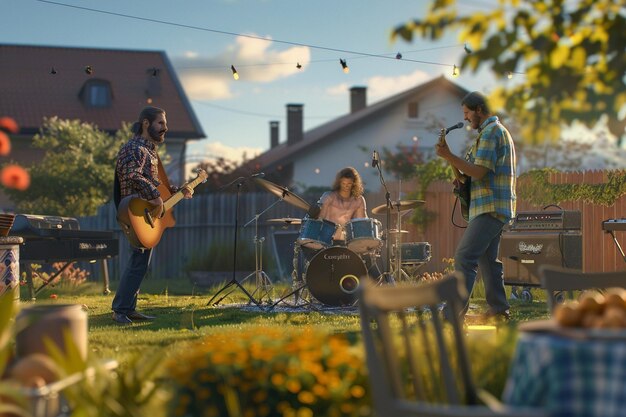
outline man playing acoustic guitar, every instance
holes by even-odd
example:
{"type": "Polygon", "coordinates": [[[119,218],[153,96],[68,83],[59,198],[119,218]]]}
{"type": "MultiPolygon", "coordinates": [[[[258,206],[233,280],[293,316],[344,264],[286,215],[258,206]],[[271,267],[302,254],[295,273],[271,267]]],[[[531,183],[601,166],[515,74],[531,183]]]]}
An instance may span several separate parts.
{"type": "MultiPolygon", "coordinates": [[[[132,127],[133,137],[120,148],[115,169],[115,187],[114,194],[115,204],[118,209],[122,199],[133,195],[147,201],[154,209],[153,214],[155,218],[159,218],[165,214],[164,197],[158,188],[162,185],[163,172],[159,172],[160,162],[157,152],[158,145],[164,142],[167,129],[166,115],[164,110],[156,107],[145,107],[132,127]]],[[[154,316],[149,316],[136,311],[137,297],[141,283],[148,269],[152,248],[142,248],[132,247],[132,252],[125,270],[121,278],[112,304],[113,316],[114,321],[121,324],[130,324],[135,320],[153,320],[154,316]]],[[[188,186],[183,186],[182,192],[185,198],[191,198],[194,190],[188,186]]],[[[177,189],[171,189],[172,193],[177,189]]]]}
{"type": "MultiPolygon", "coordinates": [[[[509,306],[505,293],[502,262],[498,260],[498,254],[503,226],[514,218],[516,207],[516,158],[514,144],[509,132],[499,121],[498,116],[492,115],[484,96],[477,92],[471,92],[462,101],[462,108],[465,120],[469,122],[471,127],[479,132],[475,143],[464,159],[454,155],[444,141],[436,145],[436,154],[448,161],[455,168],[471,178],[471,198],[469,208],[469,222],[455,253],[455,270],[462,272],[465,276],[468,294],[473,290],[478,267],[480,267],[485,288],[486,301],[490,305],[485,317],[496,317],[509,318],[509,306]]],[[[465,302],[464,316],[469,306],[469,297],[465,302]]]]}

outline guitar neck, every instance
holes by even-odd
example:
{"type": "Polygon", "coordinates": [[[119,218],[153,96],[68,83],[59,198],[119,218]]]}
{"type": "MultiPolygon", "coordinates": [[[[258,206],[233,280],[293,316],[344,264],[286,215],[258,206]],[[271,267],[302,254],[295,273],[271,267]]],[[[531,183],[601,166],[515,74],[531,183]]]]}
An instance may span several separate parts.
{"type": "MultiPolygon", "coordinates": [[[[465,175],[460,172],[455,166],[450,163],[451,164],[449,164],[454,174],[456,180],[457,180],[463,183],[465,182],[465,175]]],[[[441,132],[439,138],[439,142],[442,144],[446,143],[445,138],[445,129],[441,129],[441,132]]]]}
{"type": "Polygon", "coordinates": [[[199,176],[197,178],[183,185],[180,190],[173,194],[164,203],[164,207],[165,211],[169,210],[184,198],[184,195],[182,189],[185,187],[189,187],[193,189],[205,180],[199,176]]]}

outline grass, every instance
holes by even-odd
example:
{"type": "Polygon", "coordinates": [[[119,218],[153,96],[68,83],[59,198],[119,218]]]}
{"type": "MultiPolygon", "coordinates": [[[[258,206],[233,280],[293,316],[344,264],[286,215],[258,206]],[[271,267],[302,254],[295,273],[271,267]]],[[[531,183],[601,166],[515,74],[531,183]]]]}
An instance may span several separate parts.
{"type": "MultiPolygon", "coordinates": [[[[286,333],[292,333],[295,328],[307,326],[331,332],[345,334],[353,345],[360,349],[360,327],[358,313],[353,309],[332,313],[304,310],[297,312],[272,311],[264,312],[251,308],[241,308],[248,300],[242,291],[237,288],[217,306],[206,305],[211,297],[220,288],[205,289],[194,287],[185,280],[160,280],[148,279],[144,281],[138,303],[138,310],[158,317],[155,321],[134,323],[129,326],[121,326],[111,320],[111,304],[114,293],[102,296],[100,283],[89,282],[75,286],[60,284],[54,287],[47,287],[39,293],[36,303],[83,304],[88,312],[88,339],[90,362],[105,359],[116,359],[120,364],[120,374],[135,378],[137,387],[145,379],[138,370],[147,367],[136,358],[155,359],[165,364],[170,358],[177,363],[182,353],[198,351],[196,342],[213,336],[218,339],[225,334],[255,334],[266,328],[284,328],[286,333]]],[[[473,340],[468,335],[468,348],[478,384],[498,397],[503,387],[514,344],[509,342],[490,348],[479,340],[473,340]]],[[[542,289],[532,289],[534,301],[530,303],[515,300],[511,301],[512,319],[507,330],[514,330],[519,322],[547,317],[547,309],[542,289]]],[[[470,315],[486,310],[482,286],[478,285],[472,300],[470,315]]],[[[166,408],[155,401],[149,414],[158,417],[162,416],[166,408]]],[[[104,398],[124,398],[126,390],[122,389],[113,393],[98,395],[104,398]]],[[[290,288],[285,284],[275,284],[274,297],[290,288]]],[[[20,306],[27,307],[31,301],[22,301],[20,306]]],[[[171,403],[171,399],[164,397],[162,404],[171,403]]],[[[112,282],[113,292],[117,282],[112,282]]],[[[98,412],[99,405],[92,405],[98,412]]],[[[22,296],[27,294],[23,286],[22,296]]],[[[248,286],[250,293],[255,289],[248,286]]]]}
{"type": "MultiPolygon", "coordinates": [[[[149,314],[156,315],[157,319],[152,322],[141,322],[128,326],[119,326],[111,320],[111,303],[117,282],[113,282],[111,295],[102,295],[100,283],[90,282],[75,286],[58,285],[52,288],[46,288],[39,293],[37,303],[83,304],[88,308],[89,324],[89,348],[94,358],[115,358],[123,363],[125,357],[138,352],[145,352],[158,347],[176,350],[181,344],[203,338],[228,327],[243,327],[263,325],[298,326],[309,325],[326,327],[335,332],[356,333],[360,331],[358,315],[351,311],[345,314],[328,314],[308,310],[286,313],[278,310],[270,312],[250,311],[237,306],[231,308],[229,304],[245,304],[248,300],[241,290],[236,289],[217,306],[206,305],[218,288],[205,289],[194,287],[185,280],[162,280],[146,279],[143,284],[138,302],[138,309],[149,314]]],[[[512,327],[519,322],[547,317],[547,309],[543,290],[532,288],[533,302],[529,303],[518,300],[511,300],[512,327]]],[[[486,310],[482,287],[476,285],[469,315],[486,310]]],[[[275,296],[288,289],[285,284],[276,284],[274,288],[275,296]]],[[[22,308],[31,302],[22,301],[22,308]]],[[[25,295],[24,287],[21,296],[25,295]]]]}

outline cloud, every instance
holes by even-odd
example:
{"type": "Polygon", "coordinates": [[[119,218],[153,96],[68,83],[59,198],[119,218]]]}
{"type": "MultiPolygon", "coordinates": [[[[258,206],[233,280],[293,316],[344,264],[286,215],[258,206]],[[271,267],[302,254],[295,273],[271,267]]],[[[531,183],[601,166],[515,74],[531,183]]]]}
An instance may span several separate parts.
{"type": "Polygon", "coordinates": [[[234,95],[231,89],[233,80],[230,66],[234,64],[240,76],[239,82],[247,82],[268,83],[275,80],[288,77],[303,70],[295,68],[298,62],[306,68],[311,59],[310,48],[303,46],[293,46],[283,50],[275,50],[275,45],[271,42],[271,38],[257,39],[255,35],[237,37],[234,44],[229,45],[224,52],[214,56],[202,56],[196,52],[192,51],[185,52],[182,56],[173,58],[173,62],[182,84],[187,94],[191,99],[200,100],[210,100],[230,98],[234,95]]]}
{"type": "Polygon", "coordinates": [[[347,83],[341,83],[341,84],[334,86],[330,87],[326,89],[326,93],[331,96],[338,96],[345,97],[349,90],[349,87],[347,83]]]}
{"type": "Polygon", "coordinates": [[[205,140],[194,143],[190,143],[187,152],[187,160],[195,163],[217,158],[221,157],[231,161],[242,162],[244,153],[247,159],[250,159],[260,154],[263,150],[260,148],[241,146],[237,147],[232,147],[217,141],[208,141],[205,140]]]}
{"type": "Polygon", "coordinates": [[[387,77],[377,76],[369,78],[367,82],[368,89],[367,93],[368,97],[368,101],[376,101],[407,90],[415,87],[418,85],[423,83],[432,77],[425,72],[418,70],[410,74],[394,77],[387,77]]]}
{"type": "MultiPolygon", "coordinates": [[[[418,70],[410,74],[393,77],[374,76],[368,79],[365,84],[367,87],[367,97],[368,103],[374,102],[415,87],[432,78],[432,76],[422,71],[418,70]]],[[[333,96],[337,96],[344,97],[348,94],[350,86],[346,83],[342,83],[326,89],[326,94],[333,96]]]]}

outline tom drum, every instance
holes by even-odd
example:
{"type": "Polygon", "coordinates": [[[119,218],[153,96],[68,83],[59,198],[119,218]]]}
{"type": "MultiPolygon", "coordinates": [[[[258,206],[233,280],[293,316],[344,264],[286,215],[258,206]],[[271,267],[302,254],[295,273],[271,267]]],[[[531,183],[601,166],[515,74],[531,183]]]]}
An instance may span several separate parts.
{"type": "Polygon", "coordinates": [[[416,266],[421,265],[431,260],[431,245],[427,242],[408,242],[401,244],[401,263],[404,265],[411,265],[416,266]]]}
{"type": "Polygon", "coordinates": [[[297,240],[297,243],[305,247],[318,250],[332,245],[332,237],[336,231],[337,225],[334,223],[327,220],[317,219],[304,219],[302,223],[299,236],[297,240]]]}
{"type": "Polygon", "coordinates": [[[359,219],[354,219],[346,223],[345,227],[347,247],[359,254],[370,253],[379,249],[382,245],[382,241],[380,237],[382,228],[381,222],[375,219],[367,218],[361,218],[359,219]]]}

